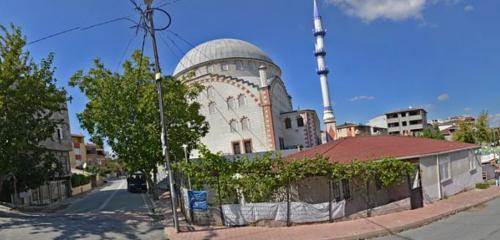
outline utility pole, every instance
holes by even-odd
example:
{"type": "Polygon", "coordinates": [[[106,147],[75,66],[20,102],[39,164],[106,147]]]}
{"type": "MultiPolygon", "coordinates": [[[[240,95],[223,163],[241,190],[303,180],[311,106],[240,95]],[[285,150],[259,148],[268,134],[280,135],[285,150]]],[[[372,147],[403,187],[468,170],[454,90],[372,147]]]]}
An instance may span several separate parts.
{"type": "Polygon", "coordinates": [[[161,131],[162,152],[166,165],[167,172],[169,179],[172,210],[172,214],[173,218],[174,226],[177,232],[179,231],[179,227],[178,220],[176,202],[176,192],[174,186],[174,180],[169,157],[168,152],[168,147],[167,128],[165,120],[164,113],[163,93],[161,79],[162,79],[157,46],[153,17],[153,13],[154,9],[151,7],[153,0],[144,0],[144,2],[147,6],[146,12],[147,20],[149,23],[149,27],[146,27],[146,31],[149,31],[152,39],[152,44],[154,53],[155,67],[155,78],[157,87],[159,103],[159,107],[162,130],[161,131]]]}

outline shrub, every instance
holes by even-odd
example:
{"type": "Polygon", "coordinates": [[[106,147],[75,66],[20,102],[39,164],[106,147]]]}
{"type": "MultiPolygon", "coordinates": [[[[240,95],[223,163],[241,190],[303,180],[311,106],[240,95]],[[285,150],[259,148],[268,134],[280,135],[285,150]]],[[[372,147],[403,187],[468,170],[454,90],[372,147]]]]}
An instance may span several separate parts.
{"type": "Polygon", "coordinates": [[[490,187],[489,183],[485,182],[481,183],[477,183],[476,185],[476,188],[481,189],[488,189],[490,187]]]}
{"type": "Polygon", "coordinates": [[[90,184],[90,177],[82,174],[73,174],[71,177],[71,179],[72,187],[76,187],[88,184],[89,182],[90,184]]]}

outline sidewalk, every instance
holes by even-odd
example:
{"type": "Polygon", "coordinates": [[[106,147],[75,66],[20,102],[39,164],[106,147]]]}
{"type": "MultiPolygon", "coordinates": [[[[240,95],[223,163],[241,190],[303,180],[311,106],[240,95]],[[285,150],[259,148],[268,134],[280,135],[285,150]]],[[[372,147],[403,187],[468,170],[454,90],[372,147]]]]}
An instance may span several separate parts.
{"type": "Polygon", "coordinates": [[[180,239],[187,240],[194,239],[198,240],[201,239],[220,240],[224,239],[253,240],[264,240],[305,239],[312,240],[319,239],[323,240],[344,239],[361,239],[385,235],[419,227],[448,216],[475,206],[484,203],[500,196],[500,187],[491,186],[489,189],[483,190],[474,189],[448,198],[415,210],[411,210],[373,217],[333,223],[316,224],[274,228],[264,227],[247,227],[231,228],[209,229],[199,229],[188,232],[176,233],[170,224],[165,230],[169,239],[174,240],[180,239]]]}

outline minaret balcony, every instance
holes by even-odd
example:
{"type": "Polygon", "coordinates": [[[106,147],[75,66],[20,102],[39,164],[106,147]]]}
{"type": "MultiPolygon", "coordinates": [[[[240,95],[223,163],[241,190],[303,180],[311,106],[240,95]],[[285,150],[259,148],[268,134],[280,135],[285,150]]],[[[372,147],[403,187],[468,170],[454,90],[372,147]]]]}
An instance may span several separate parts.
{"type": "Polygon", "coordinates": [[[322,48],[320,49],[315,49],[314,54],[316,57],[320,56],[324,56],[326,55],[326,51],[322,48]]]}
{"type": "Polygon", "coordinates": [[[314,35],[315,37],[322,36],[324,37],[326,34],[326,30],[322,29],[315,29],[314,31],[314,35]]]}
{"type": "Polygon", "coordinates": [[[324,67],[325,68],[318,68],[317,70],[317,74],[320,75],[327,75],[329,72],[328,68],[324,67]]]}

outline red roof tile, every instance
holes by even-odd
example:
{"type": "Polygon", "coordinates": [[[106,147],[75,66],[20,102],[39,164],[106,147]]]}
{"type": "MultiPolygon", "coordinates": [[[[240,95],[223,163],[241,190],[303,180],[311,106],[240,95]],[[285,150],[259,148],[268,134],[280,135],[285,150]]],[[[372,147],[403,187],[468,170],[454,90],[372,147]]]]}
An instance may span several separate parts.
{"type": "Polygon", "coordinates": [[[363,161],[377,160],[386,157],[393,157],[403,159],[418,157],[440,153],[451,152],[464,149],[470,149],[479,148],[478,145],[424,138],[399,136],[386,136],[363,136],[344,138],[325,144],[314,147],[288,156],[287,159],[313,158],[318,154],[328,158],[331,162],[344,163],[348,163],[354,160],[363,161]]]}

